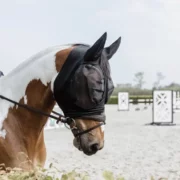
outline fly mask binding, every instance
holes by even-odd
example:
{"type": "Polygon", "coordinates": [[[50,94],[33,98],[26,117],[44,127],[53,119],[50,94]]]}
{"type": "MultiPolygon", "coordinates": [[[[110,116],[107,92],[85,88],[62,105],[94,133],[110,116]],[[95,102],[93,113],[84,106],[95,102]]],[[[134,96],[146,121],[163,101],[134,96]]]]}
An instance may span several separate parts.
{"type": "Polygon", "coordinates": [[[121,38],[118,38],[110,47],[104,48],[107,36],[107,33],[104,33],[91,47],[87,45],[77,44],[71,52],[68,57],[61,70],[57,76],[54,82],[54,87],[53,91],[55,100],[64,113],[65,117],[69,117],[69,125],[74,127],[72,130],[75,137],[79,136],[92,130],[100,126],[105,124],[105,120],[104,107],[113,91],[114,87],[112,80],[110,76],[108,60],[110,59],[117,50],[121,42],[121,38]],[[74,118],[92,119],[92,120],[100,122],[99,124],[93,127],[83,131],[79,131],[77,127],[74,118]]]}

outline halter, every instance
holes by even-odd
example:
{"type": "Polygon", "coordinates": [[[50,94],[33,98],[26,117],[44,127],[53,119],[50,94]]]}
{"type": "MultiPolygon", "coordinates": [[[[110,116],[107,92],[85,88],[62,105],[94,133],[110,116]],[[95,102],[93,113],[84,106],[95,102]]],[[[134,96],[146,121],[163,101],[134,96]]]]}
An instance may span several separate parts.
{"type": "Polygon", "coordinates": [[[33,107],[23,104],[19,103],[4,96],[0,95],[0,98],[8,101],[25,109],[47,117],[52,117],[50,118],[55,119],[57,124],[60,123],[58,122],[64,123],[67,128],[72,130],[74,133],[74,135],[75,137],[80,136],[93,130],[94,129],[95,129],[103,125],[105,125],[105,121],[101,120],[93,120],[96,121],[100,122],[99,124],[88,129],[83,131],[81,131],[77,128],[76,123],[74,119],[69,117],[66,117],[63,115],[54,111],[52,111],[52,113],[58,115],[59,117],[54,116],[50,114],[44,112],[39,109],[37,109],[33,107]],[[69,128],[66,126],[68,125],[70,126],[73,122],[73,126],[69,128]]]}

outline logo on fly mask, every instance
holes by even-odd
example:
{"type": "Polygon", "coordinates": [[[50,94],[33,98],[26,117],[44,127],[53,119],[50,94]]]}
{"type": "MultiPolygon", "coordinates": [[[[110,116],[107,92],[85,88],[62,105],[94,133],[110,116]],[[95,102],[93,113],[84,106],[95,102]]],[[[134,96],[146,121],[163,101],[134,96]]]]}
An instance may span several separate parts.
{"type": "Polygon", "coordinates": [[[108,101],[109,97],[112,93],[114,88],[113,83],[110,76],[108,60],[112,57],[117,50],[120,44],[121,38],[119,38],[112,44],[108,47],[104,48],[107,36],[107,33],[105,33],[92,45],[94,46],[78,45],[72,50],[67,59],[60,72],[55,80],[54,85],[54,96],[58,104],[63,111],[66,116],[73,117],[79,117],[91,115],[100,114],[104,111],[104,104],[108,101]]]}

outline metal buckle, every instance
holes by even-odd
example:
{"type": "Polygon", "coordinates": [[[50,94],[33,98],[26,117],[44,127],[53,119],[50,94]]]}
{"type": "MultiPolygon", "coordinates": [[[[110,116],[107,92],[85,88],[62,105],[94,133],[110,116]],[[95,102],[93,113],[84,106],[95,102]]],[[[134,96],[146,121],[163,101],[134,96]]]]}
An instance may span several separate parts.
{"type": "Polygon", "coordinates": [[[72,130],[77,129],[75,120],[72,118],[71,119],[73,123],[74,124],[72,128],[69,126],[68,128],[67,123],[64,123],[66,128],[72,130]]]}

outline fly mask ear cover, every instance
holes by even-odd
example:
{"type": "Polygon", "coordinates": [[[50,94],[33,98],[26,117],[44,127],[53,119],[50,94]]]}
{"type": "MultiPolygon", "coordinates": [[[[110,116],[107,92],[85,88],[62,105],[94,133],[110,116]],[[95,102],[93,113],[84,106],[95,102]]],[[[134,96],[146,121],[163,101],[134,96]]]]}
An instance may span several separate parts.
{"type": "Polygon", "coordinates": [[[66,116],[74,118],[82,117],[85,118],[90,118],[99,120],[105,119],[104,112],[104,105],[107,101],[113,90],[112,82],[105,77],[98,63],[90,62],[84,62],[84,55],[89,48],[89,46],[78,45],[74,48],[69,55],[67,59],[60,72],[56,78],[54,84],[54,96],[57,103],[62,110],[66,116]]]}

